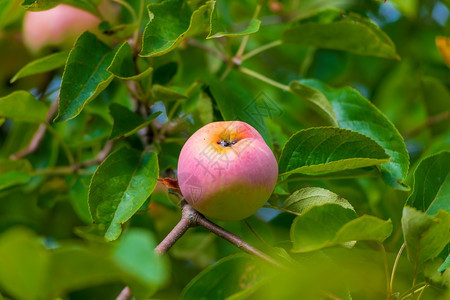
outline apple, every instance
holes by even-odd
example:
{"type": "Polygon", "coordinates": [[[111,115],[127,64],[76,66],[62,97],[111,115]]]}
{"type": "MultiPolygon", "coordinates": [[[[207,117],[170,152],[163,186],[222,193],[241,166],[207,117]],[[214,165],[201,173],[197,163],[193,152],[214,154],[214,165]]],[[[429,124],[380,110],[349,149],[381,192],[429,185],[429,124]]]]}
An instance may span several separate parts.
{"type": "Polygon", "coordinates": [[[269,198],[276,184],[278,175],[278,166],[274,155],[257,130],[245,122],[237,121],[226,121],[207,124],[194,133],[185,143],[180,153],[178,164],[178,182],[182,193],[187,202],[198,211],[206,216],[217,220],[232,221],[244,219],[255,213],[269,198]]]}
{"type": "Polygon", "coordinates": [[[30,11],[25,14],[23,26],[23,39],[26,46],[33,52],[38,52],[46,46],[51,45],[55,45],[66,44],[71,45],[80,34],[87,30],[97,27],[101,20],[96,16],[88,12],[78,8],[63,4],[61,4],[51,9],[37,12],[30,11]]]}

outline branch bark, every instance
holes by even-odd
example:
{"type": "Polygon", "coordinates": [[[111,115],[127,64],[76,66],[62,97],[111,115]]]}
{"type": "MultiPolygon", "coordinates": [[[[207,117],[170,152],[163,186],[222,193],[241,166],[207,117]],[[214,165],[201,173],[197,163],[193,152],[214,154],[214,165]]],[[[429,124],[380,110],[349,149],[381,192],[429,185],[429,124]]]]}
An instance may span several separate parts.
{"type": "Polygon", "coordinates": [[[423,123],[405,133],[403,137],[406,139],[410,138],[418,134],[423,130],[427,128],[431,127],[439,123],[447,120],[450,119],[450,111],[446,111],[442,113],[429,118],[423,123]]]}
{"type": "MultiPolygon", "coordinates": [[[[26,148],[10,156],[10,158],[14,160],[22,158],[36,151],[39,147],[45,134],[46,129],[46,125],[45,124],[41,124],[28,145],[26,148]]],[[[46,122],[50,122],[51,119],[56,112],[57,111],[59,98],[58,98],[51,105],[46,117],[46,122]]]]}

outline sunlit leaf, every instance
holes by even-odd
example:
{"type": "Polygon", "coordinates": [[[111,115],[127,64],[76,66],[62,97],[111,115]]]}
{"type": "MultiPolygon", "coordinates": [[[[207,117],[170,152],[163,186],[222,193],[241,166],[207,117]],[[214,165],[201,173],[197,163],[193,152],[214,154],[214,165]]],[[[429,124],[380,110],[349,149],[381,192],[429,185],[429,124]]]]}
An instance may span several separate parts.
{"type": "Polygon", "coordinates": [[[46,119],[48,108],[44,103],[39,101],[32,95],[28,92],[24,91],[16,91],[6,96],[0,98],[0,117],[10,118],[14,120],[29,122],[35,122],[42,123],[46,121],[46,119]]]}
{"type": "Polygon", "coordinates": [[[293,135],[285,144],[279,162],[280,175],[287,175],[293,173],[300,173],[310,175],[328,173],[371,166],[381,164],[389,161],[389,157],[380,145],[368,137],[355,131],[332,127],[319,127],[315,128],[311,128],[300,131],[293,135]]]}
{"type": "Polygon", "coordinates": [[[220,13],[216,4],[217,1],[211,1],[211,6],[212,6],[211,10],[210,19],[210,30],[207,39],[223,37],[232,37],[248,35],[257,32],[259,29],[261,22],[260,20],[254,19],[250,20],[248,26],[241,30],[236,32],[227,32],[223,23],[220,17],[220,13]]]}
{"type": "Polygon", "coordinates": [[[356,241],[372,240],[373,241],[383,242],[392,233],[392,222],[382,220],[373,216],[365,215],[358,218],[353,209],[347,208],[339,203],[335,203],[331,202],[323,204],[319,202],[312,206],[296,218],[293,223],[291,229],[291,239],[293,243],[293,252],[308,252],[336,245],[353,246],[356,241]]]}
{"type": "Polygon", "coordinates": [[[377,25],[370,20],[355,13],[346,13],[342,11],[334,10],[325,10],[309,18],[300,20],[290,28],[283,32],[281,40],[285,43],[290,43],[298,45],[347,51],[355,54],[375,56],[379,57],[399,59],[394,43],[391,40],[377,25]]]}
{"type": "Polygon", "coordinates": [[[176,47],[186,38],[196,33],[198,29],[204,22],[210,9],[210,5],[205,3],[205,1],[198,1],[191,8],[190,3],[183,0],[168,0],[158,3],[153,3],[148,6],[148,10],[150,14],[150,20],[145,29],[143,34],[141,56],[155,56],[162,55],[172,50],[176,47]]]}
{"type": "Polygon", "coordinates": [[[335,89],[328,86],[316,80],[302,80],[301,83],[315,88],[324,94],[330,102],[337,119],[339,127],[348,129],[359,132],[371,138],[381,145],[385,151],[390,157],[390,161],[381,165],[381,168],[384,180],[391,186],[398,189],[407,190],[410,188],[404,183],[409,167],[409,156],[403,138],[395,127],[384,114],[356,90],[350,87],[346,87],[335,89]]]}
{"type": "Polygon", "coordinates": [[[9,82],[12,83],[21,78],[28,76],[42,73],[57,69],[65,65],[66,60],[69,52],[64,51],[62,52],[58,52],[35,60],[29,63],[20,69],[9,82]]]}
{"type": "Polygon", "coordinates": [[[354,210],[346,208],[338,204],[332,203],[327,203],[320,205],[314,205],[297,217],[292,224],[291,229],[291,239],[293,243],[293,252],[307,252],[317,250],[329,246],[331,242],[335,237],[340,228],[342,227],[350,221],[357,218],[357,216],[354,210]]]}
{"type": "Polygon", "coordinates": [[[327,203],[331,203],[338,204],[347,209],[354,210],[353,206],[345,199],[334,193],[328,190],[322,188],[316,187],[307,187],[299,190],[293,193],[284,201],[283,206],[287,209],[300,213],[302,213],[306,210],[313,206],[318,205],[322,205],[327,203]]]}
{"type": "Polygon", "coordinates": [[[349,222],[339,229],[332,243],[343,243],[352,241],[365,240],[369,240],[376,241],[382,243],[387,238],[391,235],[393,229],[391,220],[385,221],[381,219],[368,215],[364,215],[349,222]]]}
{"type": "Polygon", "coordinates": [[[336,126],[338,125],[335,113],[330,103],[322,93],[314,88],[307,85],[302,84],[298,81],[294,81],[290,83],[289,87],[293,94],[300,98],[308,103],[332,125],[336,126]]]}

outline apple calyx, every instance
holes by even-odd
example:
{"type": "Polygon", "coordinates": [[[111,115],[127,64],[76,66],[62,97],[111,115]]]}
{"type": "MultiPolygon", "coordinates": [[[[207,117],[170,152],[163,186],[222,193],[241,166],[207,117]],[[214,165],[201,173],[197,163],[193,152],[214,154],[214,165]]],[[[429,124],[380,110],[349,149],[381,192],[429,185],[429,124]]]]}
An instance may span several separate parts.
{"type": "Polygon", "coordinates": [[[226,140],[220,140],[222,141],[218,141],[217,144],[222,146],[223,147],[230,147],[236,144],[239,140],[234,140],[230,141],[226,140]]]}

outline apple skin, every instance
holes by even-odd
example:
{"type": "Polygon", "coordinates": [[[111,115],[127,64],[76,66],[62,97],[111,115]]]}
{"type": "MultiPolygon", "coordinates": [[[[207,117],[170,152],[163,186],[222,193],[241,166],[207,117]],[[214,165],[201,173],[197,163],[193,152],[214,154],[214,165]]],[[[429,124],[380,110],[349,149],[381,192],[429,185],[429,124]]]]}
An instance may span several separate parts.
{"type": "Polygon", "coordinates": [[[48,10],[36,12],[29,11],[25,14],[22,33],[23,33],[23,40],[26,46],[34,53],[38,52],[46,46],[51,45],[57,45],[66,44],[71,45],[78,36],[85,31],[96,27],[101,22],[99,18],[90,13],[78,8],[63,4],[57,6],[48,10]]]}
{"type": "Polygon", "coordinates": [[[228,221],[237,221],[248,217],[256,212],[269,198],[276,184],[278,175],[278,166],[274,155],[261,136],[254,128],[245,122],[237,121],[228,121],[226,122],[213,122],[202,127],[189,138],[181,150],[178,163],[178,182],[182,193],[187,202],[198,211],[206,216],[217,220],[228,221]]]}

